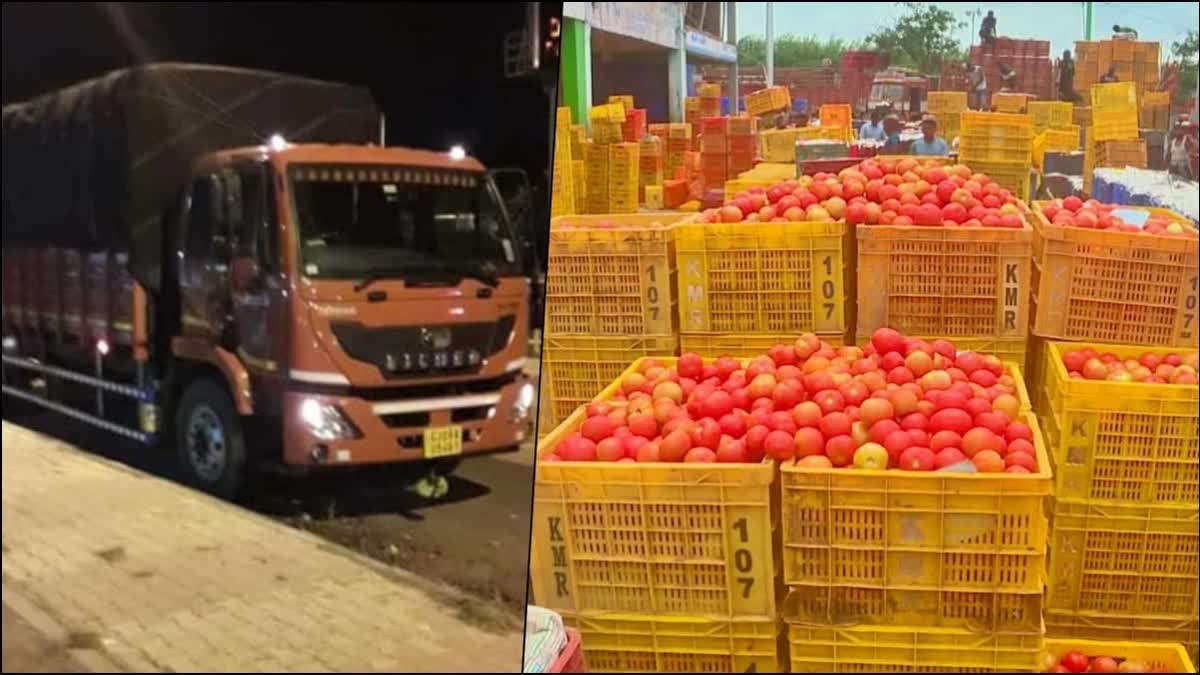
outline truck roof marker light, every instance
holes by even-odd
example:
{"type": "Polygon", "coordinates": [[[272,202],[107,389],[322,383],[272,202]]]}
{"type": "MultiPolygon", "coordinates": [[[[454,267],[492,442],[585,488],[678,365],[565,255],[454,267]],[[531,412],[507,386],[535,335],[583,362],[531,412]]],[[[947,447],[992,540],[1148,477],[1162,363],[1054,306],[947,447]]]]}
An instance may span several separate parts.
{"type": "Polygon", "coordinates": [[[465,148],[461,145],[455,145],[450,148],[449,155],[452,160],[459,161],[464,160],[466,156],[465,148]]]}
{"type": "Polygon", "coordinates": [[[96,350],[101,356],[105,356],[109,354],[110,348],[108,342],[105,340],[101,339],[96,342],[96,350]]]}
{"type": "Polygon", "coordinates": [[[271,135],[269,141],[269,147],[274,151],[278,152],[284,150],[288,144],[282,135],[277,133],[271,135]]]}

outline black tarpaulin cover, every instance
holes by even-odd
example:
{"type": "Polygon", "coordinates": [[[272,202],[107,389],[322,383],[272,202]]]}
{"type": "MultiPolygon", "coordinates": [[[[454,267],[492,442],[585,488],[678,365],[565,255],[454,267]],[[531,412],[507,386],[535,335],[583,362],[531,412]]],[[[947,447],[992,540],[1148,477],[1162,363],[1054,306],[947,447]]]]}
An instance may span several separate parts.
{"type": "Polygon", "coordinates": [[[3,242],[37,244],[87,249],[129,249],[133,274],[149,291],[157,291],[163,210],[187,180],[192,161],[203,154],[224,149],[263,144],[276,132],[292,143],[314,142],[363,144],[376,141],[379,113],[370,92],[364,88],[261,71],[204,65],[161,63],[112,72],[96,79],[3,108],[3,242]]]}

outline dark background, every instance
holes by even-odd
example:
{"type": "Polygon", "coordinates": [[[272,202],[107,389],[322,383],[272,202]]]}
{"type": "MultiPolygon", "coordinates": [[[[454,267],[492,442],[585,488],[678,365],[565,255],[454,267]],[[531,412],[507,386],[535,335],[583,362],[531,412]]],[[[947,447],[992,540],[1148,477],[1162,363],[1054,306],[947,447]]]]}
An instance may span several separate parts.
{"type": "Polygon", "coordinates": [[[490,168],[519,167],[526,170],[539,193],[544,196],[552,119],[540,78],[504,79],[503,35],[524,25],[524,3],[61,3],[3,3],[3,8],[3,102],[18,101],[142,61],[184,61],[264,69],[366,86],[371,90],[387,118],[387,144],[442,149],[460,143],[490,168]]]}

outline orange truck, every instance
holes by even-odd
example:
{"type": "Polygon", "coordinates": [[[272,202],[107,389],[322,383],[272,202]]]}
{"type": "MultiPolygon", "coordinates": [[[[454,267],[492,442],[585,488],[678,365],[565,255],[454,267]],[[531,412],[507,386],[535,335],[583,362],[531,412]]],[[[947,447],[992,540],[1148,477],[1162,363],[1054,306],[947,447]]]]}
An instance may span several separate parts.
{"type": "Polygon", "coordinates": [[[186,64],[157,64],[118,72],[3,109],[3,387],[5,412],[36,405],[140,442],[175,450],[185,479],[205,491],[231,496],[254,468],[300,472],[366,465],[403,464],[424,495],[445,491],[446,477],[464,456],[515,450],[530,434],[536,392],[525,374],[530,286],[505,206],[485,167],[459,150],[435,152],[383,146],[382,119],[369,92],[356,87],[258,71],[186,64]]]}

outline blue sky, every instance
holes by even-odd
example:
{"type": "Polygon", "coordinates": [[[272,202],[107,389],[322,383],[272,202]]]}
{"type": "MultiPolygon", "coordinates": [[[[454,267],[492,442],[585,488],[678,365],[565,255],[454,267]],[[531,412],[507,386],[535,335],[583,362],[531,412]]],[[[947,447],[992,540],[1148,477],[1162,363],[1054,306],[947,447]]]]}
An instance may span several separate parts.
{"type": "MultiPolygon", "coordinates": [[[[1074,41],[1084,39],[1084,2],[938,2],[934,3],[953,12],[969,24],[955,35],[964,46],[976,35],[971,32],[969,10],[995,11],[998,21],[998,34],[1012,38],[1050,40],[1052,55],[1057,56],[1065,49],[1073,49],[1074,41]]],[[[866,35],[904,13],[901,4],[894,2],[867,2],[845,3],[819,2],[775,2],[774,7],[775,34],[815,35],[819,37],[835,37],[850,41],[861,41],[866,35]]],[[[1093,10],[1093,38],[1109,37],[1114,23],[1138,29],[1140,39],[1161,42],[1163,59],[1169,54],[1170,45],[1182,37],[1189,28],[1195,30],[1200,22],[1200,2],[1095,2],[1093,10]]],[[[765,35],[766,2],[737,2],[737,31],[739,35],[765,35]]]]}

